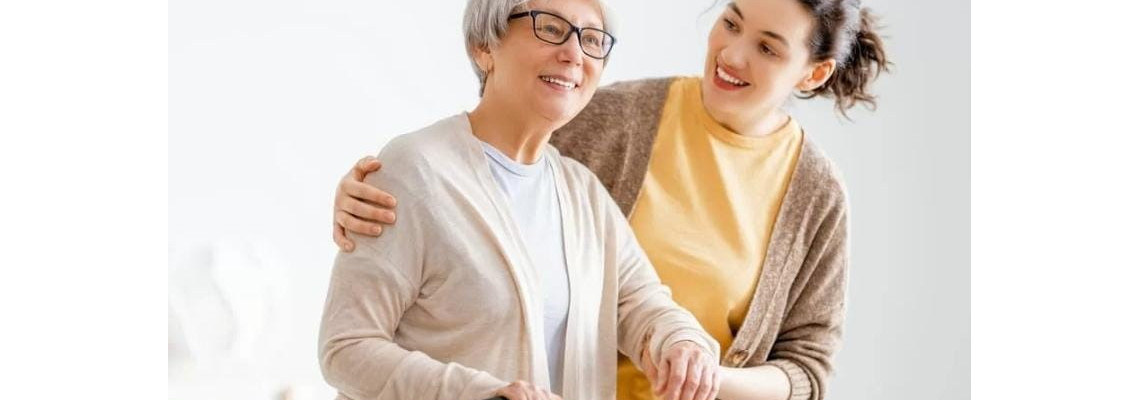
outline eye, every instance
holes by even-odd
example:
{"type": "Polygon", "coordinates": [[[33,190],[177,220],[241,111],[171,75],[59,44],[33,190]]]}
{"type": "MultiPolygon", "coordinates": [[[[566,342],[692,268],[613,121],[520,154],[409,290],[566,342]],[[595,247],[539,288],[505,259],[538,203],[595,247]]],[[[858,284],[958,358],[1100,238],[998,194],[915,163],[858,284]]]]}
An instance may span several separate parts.
{"type": "Polygon", "coordinates": [[[738,27],[736,23],[727,18],[724,18],[723,21],[726,29],[731,32],[736,32],[738,31],[738,27]]]}
{"type": "Polygon", "coordinates": [[[765,43],[760,43],[759,46],[760,51],[764,54],[772,56],[778,56],[778,54],[769,46],[765,43]]]}
{"type": "Polygon", "coordinates": [[[546,24],[539,27],[540,31],[556,36],[563,36],[564,32],[563,28],[557,25],[551,24],[546,24]]]}

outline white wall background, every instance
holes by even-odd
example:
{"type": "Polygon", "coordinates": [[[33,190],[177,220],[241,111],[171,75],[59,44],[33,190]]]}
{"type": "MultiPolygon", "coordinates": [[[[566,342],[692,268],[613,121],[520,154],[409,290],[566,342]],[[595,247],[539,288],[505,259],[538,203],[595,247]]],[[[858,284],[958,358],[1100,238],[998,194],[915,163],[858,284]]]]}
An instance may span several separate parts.
{"type": "MultiPolygon", "coordinates": [[[[316,365],[316,333],[335,247],[331,241],[331,197],[337,180],[359,156],[377,152],[388,139],[474,105],[476,84],[464,54],[459,27],[464,1],[170,0],[169,62],[170,260],[180,271],[210,271],[220,290],[242,300],[229,305],[238,315],[209,317],[210,303],[178,301],[180,315],[191,315],[189,331],[243,339],[236,343],[193,339],[198,361],[184,363],[184,338],[171,337],[170,399],[272,399],[291,385],[294,399],[331,398],[316,365]]],[[[837,118],[826,100],[793,104],[791,111],[844,171],[852,204],[852,257],[848,323],[829,399],[966,399],[970,387],[969,241],[969,24],[969,2],[945,1],[870,0],[865,3],[885,17],[888,52],[897,69],[877,82],[880,110],[853,112],[854,124],[837,118]]],[[[619,43],[602,83],[643,77],[700,73],[707,27],[717,11],[702,14],[712,1],[610,0],[619,20],[619,43]]],[[[171,272],[172,293],[187,282],[171,272]]]]}

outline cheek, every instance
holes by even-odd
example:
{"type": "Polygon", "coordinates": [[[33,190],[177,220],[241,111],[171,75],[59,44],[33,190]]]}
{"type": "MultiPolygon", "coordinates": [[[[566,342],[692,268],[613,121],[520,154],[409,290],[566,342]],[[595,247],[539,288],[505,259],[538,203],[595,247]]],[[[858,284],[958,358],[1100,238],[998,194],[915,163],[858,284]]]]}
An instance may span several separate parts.
{"type": "Polygon", "coordinates": [[[750,60],[751,67],[749,72],[753,78],[751,90],[748,93],[748,99],[745,103],[756,105],[772,103],[778,97],[777,88],[783,85],[784,77],[781,70],[769,60],[760,60],[758,57],[750,60]]]}
{"type": "Polygon", "coordinates": [[[587,92],[591,92],[598,86],[603,69],[603,61],[590,58],[586,58],[582,66],[582,77],[581,88],[583,93],[587,92]]]}
{"type": "Polygon", "coordinates": [[[604,69],[603,60],[587,59],[583,66],[584,79],[595,83],[600,80],[600,75],[604,69]]]}
{"type": "Polygon", "coordinates": [[[777,89],[788,84],[795,81],[798,76],[798,71],[793,68],[789,68],[782,59],[764,58],[753,63],[754,67],[753,73],[760,78],[767,90],[777,89]]]}
{"type": "Polygon", "coordinates": [[[783,73],[780,77],[780,88],[790,94],[796,91],[796,88],[804,78],[808,77],[809,71],[798,68],[793,68],[789,67],[784,69],[783,73]]]}
{"type": "Polygon", "coordinates": [[[727,46],[731,38],[729,34],[721,24],[723,22],[718,22],[709,33],[707,43],[710,54],[719,51],[727,46]]]}
{"type": "Polygon", "coordinates": [[[711,59],[711,55],[715,54],[719,51],[724,47],[724,40],[721,36],[721,33],[714,30],[714,32],[710,33],[707,43],[707,47],[711,59]]]}

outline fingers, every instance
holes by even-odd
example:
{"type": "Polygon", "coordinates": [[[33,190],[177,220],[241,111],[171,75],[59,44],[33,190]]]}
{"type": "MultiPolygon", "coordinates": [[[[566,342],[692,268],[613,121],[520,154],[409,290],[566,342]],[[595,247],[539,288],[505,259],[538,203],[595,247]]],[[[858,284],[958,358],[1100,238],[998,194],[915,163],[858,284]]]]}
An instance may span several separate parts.
{"type": "Polygon", "coordinates": [[[688,378],[680,397],[683,400],[714,400],[719,391],[719,366],[711,356],[704,352],[698,349],[691,349],[698,353],[691,355],[688,378]],[[691,387],[692,391],[688,392],[691,387]]]}
{"type": "Polygon", "coordinates": [[[720,375],[720,368],[714,357],[704,351],[696,345],[686,346],[690,356],[690,364],[686,387],[690,386],[694,389],[692,395],[686,395],[684,391],[682,392],[681,399],[688,400],[714,400],[719,393],[720,375]]]}
{"type": "Polygon", "coordinates": [[[371,236],[379,236],[383,229],[382,224],[372,221],[368,221],[360,219],[342,210],[337,210],[334,216],[336,223],[340,226],[348,230],[359,234],[371,236]]]}
{"type": "MultiPolygon", "coordinates": [[[[390,209],[395,207],[396,199],[391,195],[368,184],[358,181],[364,176],[354,177],[351,173],[343,177],[337,188],[337,192],[334,201],[334,222],[333,235],[335,243],[343,250],[347,252],[352,252],[356,244],[347,237],[346,229],[355,233],[372,236],[378,236],[384,228],[379,223],[395,223],[395,213],[390,209]],[[374,204],[383,204],[386,209],[374,204]]],[[[379,169],[379,161],[372,157],[365,157],[358,162],[354,169],[363,173],[379,169]]]]}
{"type": "Polygon", "coordinates": [[[526,394],[520,391],[507,389],[503,389],[495,395],[500,396],[505,398],[509,400],[530,400],[526,395],[526,394]]]}
{"type": "Polygon", "coordinates": [[[710,392],[703,398],[706,400],[716,400],[721,386],[722,379],[721,368],[713,357],[709,357],[711,366],[708,370],[710,375],[710,392]]]}
{"type": "Polygon", "coordinates": [[[653,382],[652,390],[657,397],[664,397],[670,378],[670,370],[669,366],[670,358],[674,356],[668,350],[662,355],[662,359],[657,364],[653,365],[654,373],[656,376],[657,380],[653,382]]]}
{"type": "Polygon", "coordinates": [[[500,389],[494,394],[497,396],[502,396],[512,400],[562,400],[561,397],[551,393],[548,389],[536,386],[529,382],[525,381],[516,381],[500,389]]]}
{"type": "Polygon", "coordinates": [[[353,198],[370,202],[389,208],[394,208],[396,205],[396,198],[390,194],[369,184],[363,182],[351,180],[342,181],[341,187],[345,193],[353,198]]]}
{"type": "Polygon", "coordinates": [[[656,366],[653,362],[649,353],[648,346],[644,346],[641,358],[641,363],[644,373],[651,384],[652,385],[656,386],[658,376],[656,366]]]}
{"type": "Polygon", "coordinates": [[[714,357],[709,354],[701,347],[693,342],[684,341],[673,345],[663,353],[662,361],[656,365],[656,381],[651,380],[656,397],[667,400],[710,400],[715,398],[719,391],[720,379],[720,369],[714,357]]]}
{"type": "Polygon", "coordinates": [[[653,366],[654,372],[657,379],[653,382],[652,390],[657,397],[663,397],[668,383],[669,378],[668,373],[668,363],[667,359],[662,359],[660,363],[653,366]]]}
{"type": "Polygon", "coordinates": [[[674,359],[669,362],[668,376],[669,382],[665,389],[665,396],[667,399],[676,400],[680,399],[680,395],[686,384],[688,379],[688,364],[687,355],[682,352],[682,355],[674,359]]]}
{"type": "Polygon", "coordinates": [[[699,357],[691,357],[686,368],[686,378],[681,386],[681,390],[677,399],[682,400],[695,400],[695,395],[702,385],[702,380],[704,373],[704,365],[700,362],[699,357]]]}
{"type": "Polygon", "coordinates": [[[371,172],[377,171],[381,168],[381,164],[377,158],[373,156],[365,156],[358,161],[354,166],[350,175],[357,181],[363,181],[365,175],[371,172]]]}
{"type": "Polygon", "coordinates": [[[660,372],[666,374],[665,385],[660,396],[668,400],[678,400],[687,378],[689,364],[688,353],[683,351],[677,351],[677,349],[670,349],[660,372]]]}
{"type": "Polygon", "coordinates": [[[518,382],[513,382],[510,384],[500,389],[493,394],[496,396],[500,396],[505,398],[509,400],[528,400],[525,395],[518,387],[518,382]]]}
{"type": "Polygon", "coordinates": [[[395,222],[395,213],[391,210],[379,207],[371,203],[367,203],[356,199],[351,198],[344,201],[338,209],[338,211],[344,211],[357,218],[371,222],[378,222],[391,224],[395,222]]]}
{"type": "Polygon", "coordinates": [[[714,365],[713,366],[705,365],[705,367],[699,381],[699,385],[697,390],[693,396],[693,400],[714,400],[717,390],[716,384],[719,367],[714,365]]]}
{"type": "Polygon", "coordinates": [[[344,228],[334,221],[333,226],[333,232],[334,242],[340,247],[342,251],[347,252],[352,252],[355,245],[353,241],[347,237],[345,233],[344,228]]]}

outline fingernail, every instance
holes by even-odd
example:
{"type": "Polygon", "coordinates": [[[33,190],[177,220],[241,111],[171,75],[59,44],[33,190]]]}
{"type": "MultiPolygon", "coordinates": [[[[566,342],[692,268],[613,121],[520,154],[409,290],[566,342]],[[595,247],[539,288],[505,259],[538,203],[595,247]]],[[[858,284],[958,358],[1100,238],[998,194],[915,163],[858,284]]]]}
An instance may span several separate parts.
{"type": "Polygon", "coordinates": [[[390,223],[394,223],[395,221],[395,214],[392,212],[388,212],[386,215],[387,222],[390,223]]]}
{"type": "Polygon", "coordinates": [[[353,245],[352,243],[344,243],[343,246],[346,251],[352,251],[354,246],[353,245]]]}
{"type": "Polygon", "coordinates": [[[378,226],[372,228],[372,232],[375,234],[380,234],[382,228],[378,226]]]}

